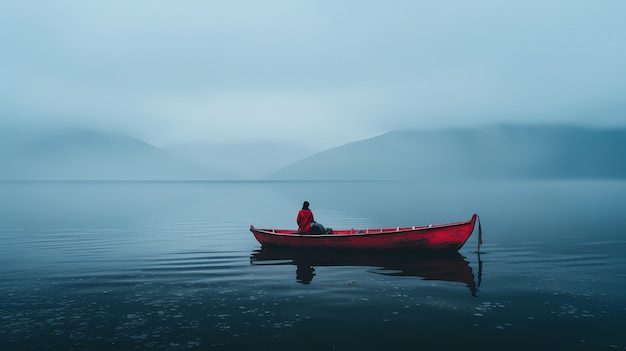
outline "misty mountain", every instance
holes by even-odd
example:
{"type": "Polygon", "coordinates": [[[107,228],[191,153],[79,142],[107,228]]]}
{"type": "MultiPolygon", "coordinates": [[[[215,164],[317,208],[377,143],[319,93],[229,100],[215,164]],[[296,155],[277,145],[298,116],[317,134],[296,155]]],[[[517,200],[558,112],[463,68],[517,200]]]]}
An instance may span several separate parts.
{"type": "Polygon", "coordinates": [[[208,168],[218,169],[228,173],[235,179],[263,179],[280,168],[314,154],[312,150],[303,146],[291,144],[283,144],[272,142],[249,142],[245,143],[219,144],[187,144],[170,146],[164,149],[181,158],[208,168]]]}
{"type": "Polygon", "coordinates": [[[30,134],[25,133],[5,139],[0,145],[0,179],[23,180],[163,180],[186,179],[223,179],[229,176],[221,172],[204,168],[183,160],[168,152],[137,139],[125,135],[89,130],[66,130],[47,133],[30,134]]]}
{"type": "Polygon", "coordinates": [[[626,178],[626,129],[594,129],[560,126],[523,126],[502,125],[471,129],[447,129],[428,131],[394,131],[372,138],[352,143],[324,151],[285,167],[272,174],[270,179],[335,180],[452,179],[471,178],[475,179],[582,178],[626,178]]]}

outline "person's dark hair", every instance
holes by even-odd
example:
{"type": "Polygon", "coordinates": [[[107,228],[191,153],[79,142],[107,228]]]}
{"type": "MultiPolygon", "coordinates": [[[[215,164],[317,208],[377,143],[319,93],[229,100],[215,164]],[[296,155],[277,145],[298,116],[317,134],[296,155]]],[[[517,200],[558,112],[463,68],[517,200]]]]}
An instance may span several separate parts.
{"type": "Polygon", "coordinates": [[[309,203],[308,201],[304,201],[302,208],[302,209],[307,210],[309,209],[309,203]]]}

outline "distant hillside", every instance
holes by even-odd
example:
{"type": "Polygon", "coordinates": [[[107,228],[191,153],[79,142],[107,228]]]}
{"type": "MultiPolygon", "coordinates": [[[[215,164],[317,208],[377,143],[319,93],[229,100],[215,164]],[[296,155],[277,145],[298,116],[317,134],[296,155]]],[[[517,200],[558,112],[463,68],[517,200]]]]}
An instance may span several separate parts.
{"type": "Polygon", "coordinates": [[[334,180],[435,179],[450,179],[473,178],[485,179],[562,178],[626,178],[626,129],[592,129],[558,126],[494,126],[474,129],[450,129],[431,131],[394,131],[375,137],[327,150],[287,166],[272,174],[271,179],[334,180]]]}
{"type": "Polygon", "coordinates": [[[14,137],[10,142],[0,143],[0,179],[23,180],[163,180],[186,179],[224,179],[227,175],[200,167],[180,159],[170,153],[139,140],[123,135],[84,130],[55,131],[48,134],[40,133],[35,136],[27,134],[14,137]]]}
{"type": "Polygon", "coordinates": [[[273,142],[248,142],[246,143],[218,144],[189,144],[169,146],[166,150],[179,157],[199,165],[222,170],[231,175],[233,179],[263,179],[280,168],[315,153],[304,146],[289,144],[281,144],[273,142]]]}

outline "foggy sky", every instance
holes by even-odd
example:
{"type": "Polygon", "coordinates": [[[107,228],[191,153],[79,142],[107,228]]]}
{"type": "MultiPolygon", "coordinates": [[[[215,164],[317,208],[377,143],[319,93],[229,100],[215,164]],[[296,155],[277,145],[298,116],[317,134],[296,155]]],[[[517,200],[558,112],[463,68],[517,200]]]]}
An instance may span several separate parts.
{"type": "Polygon", "coordinates": [[[230,142],[270,139],[302,142],[320,149],[380,134],[393,129],[468,126],[498,122],[561,123],[607,127],[626,126],[626,20],[626,2],[621,0],[589,1],[152,1],[4,1],[0,2],[0,124],[96,126],[127,132],[157,145],[199,142],[230,142]]]}

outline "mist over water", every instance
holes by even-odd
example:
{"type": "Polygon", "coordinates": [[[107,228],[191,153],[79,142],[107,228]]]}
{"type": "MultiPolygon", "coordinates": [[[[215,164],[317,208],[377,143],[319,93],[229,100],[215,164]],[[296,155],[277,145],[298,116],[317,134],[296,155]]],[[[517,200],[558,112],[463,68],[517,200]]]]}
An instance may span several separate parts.
{"type": "Polygon", "coordinates": [[[148,348],[169,350],[226,349],[265,346],[275,349],[372,349],[416,343],[444,349],[479,347],[486,349],[519,349],[555,347],[583,350],[626,347],[626,341],[619,331],[626,309],[623,291],[626,286],[622,208],[626,208],[626,183],[622,181],[539,181],[443,183],[397,182],[0,182],[0,239],[0,291],[5,298],[0,302],[0,345],[4,349],[40,349],[95,350],[148,348]],[[480,215],[484,244],[477,253],[477,230],[456,257],[400,257],[396,255],[303,255],[262,251],[248,230],[250,226],[295,228],[295,216],[303,200],[309,200],[318,221],[333,228],[364,228],[442,223],[467,219],[475,212],[480,215]]]}
{"type": "Polygon", "coordinates": [[[0,0],[0,228],[0,350],[379,350],[384,349],[585,350],[626,349],[622,323],[626,320],[625,277],[626,139],[626,48],[623,44],[625,1],[551,1],[538,7],[534,2],[329,2],[187,1],[173,5],[151,1],[115,2],[56,1],[37,3],[0,0]],[[318,221],[331,228],[368,228],[422,225],[466,220],[478,212],[485,244],[479,249],[476,231],[457,255],[339,254],[301,254],[260,249],[248,226],[294,228],[296,212],[307,199],[318,221]]]}

